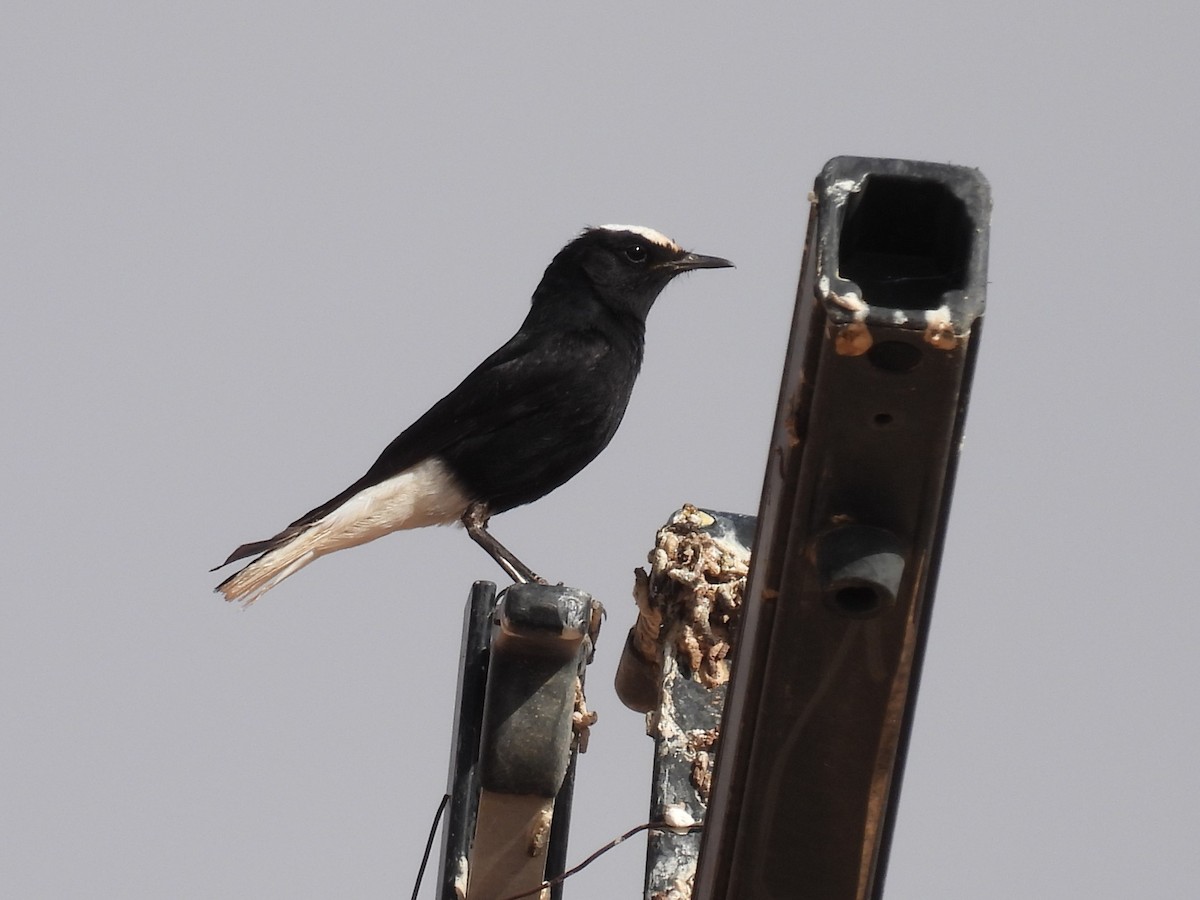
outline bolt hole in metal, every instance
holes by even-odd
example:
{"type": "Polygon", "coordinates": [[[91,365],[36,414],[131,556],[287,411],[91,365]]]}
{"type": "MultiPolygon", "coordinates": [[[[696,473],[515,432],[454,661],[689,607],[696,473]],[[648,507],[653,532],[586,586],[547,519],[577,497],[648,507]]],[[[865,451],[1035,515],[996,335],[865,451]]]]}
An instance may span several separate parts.
{"type": "Polygon", "coordinates": [[[881,605],[879,594],[873,587],[865,585],[847,585],[836,590],[834,594],[834,603],[838,610],[847,615],[858,617],[868,616],[876,612],[881,605]]]}
{"type": "Polygon", "coordinates": [[[881,413],[876,414],[873,418],[874,424],[879,427],[886,427],[893,423],[893,416],[889,413],[881,413]]]}

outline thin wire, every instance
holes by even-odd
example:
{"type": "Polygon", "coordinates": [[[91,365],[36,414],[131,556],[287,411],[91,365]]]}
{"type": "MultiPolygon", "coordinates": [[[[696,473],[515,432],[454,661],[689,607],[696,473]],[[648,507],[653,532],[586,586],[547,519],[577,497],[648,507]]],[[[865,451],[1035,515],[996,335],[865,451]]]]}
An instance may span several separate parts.
{"type": "Polygon", "coordinates": [[[424,873],[430,856],[440,819],[450,799],[450,794],[444,794],[440,802],[431,827],[412,894],[412,900],[417,900],[424,873]]]}
{"type": "Polygon", "coordinates": [[[672,831],[678,834],[685,831],[689,833],[703,829],[703,822],[698,822],[685,828],[670,825],[662,821],[644,823],[633,828],[604,845],[578,864],[552,879],[543,882],[534,888],[521,893],[502,898],[502,900],[518,900],[535,895],[564,881],[583,869],[602,855],[634,835],[649,829],[659,829],[672,831]]]}

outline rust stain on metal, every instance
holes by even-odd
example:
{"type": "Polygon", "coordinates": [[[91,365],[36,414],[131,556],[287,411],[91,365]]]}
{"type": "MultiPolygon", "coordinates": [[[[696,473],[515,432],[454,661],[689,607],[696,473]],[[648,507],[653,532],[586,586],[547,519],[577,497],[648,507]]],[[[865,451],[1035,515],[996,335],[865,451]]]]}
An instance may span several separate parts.
{"type": "Polygon", "coordinates": [[[699,795],[707,806],[711,791],[714,756],[713,749],[719,738],[719,732],[716,728],[706,731],[690,731],[686,737],[686,743],[692,755],[691,780],[699,795]]]}
{"type": "Polygon", "coordinates": [[[926,329],[924,337],[926,341],[937,349],[952,350],[957,346],[958,340],[952,328],[946,324],[932,324],[926,329]]]}
{"type": "Polygon", "coordinates": [[[855,322],[837,328],[834,338],[834,347],[837,354],[844,356],[858,356],[867,352],[873,344],[873,338],[865,323],[859,322],[855,322]]]}

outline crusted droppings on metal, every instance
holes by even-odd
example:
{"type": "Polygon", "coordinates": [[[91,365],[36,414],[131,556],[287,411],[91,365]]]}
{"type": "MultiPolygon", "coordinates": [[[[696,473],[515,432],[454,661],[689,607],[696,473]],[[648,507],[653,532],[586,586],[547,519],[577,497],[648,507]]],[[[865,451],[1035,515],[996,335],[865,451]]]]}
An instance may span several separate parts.
{"type": "Polygon", "coordinates": [[[455,871],[453,884],[456,900],[465,900],[466,894],[469,868],[467,859],[464,855],[457,858],[457,864],[455,871]]]}
{"type": "Polygon", "coordinates": [[[749,561],[749,550],[725,536],[716,536],[709,530],[715,521],[712,515],[686,504],[658,533],[655,547],[649,557],[651,571],[645,575],[645,604],[659,624],[658,643],[669,641],[683,658],[690,675],[709,688],[726,683],[729,675],[728,661],[730,630],[740,608],[749,561]]]}
{"type": "Polygon", "coordinates": [[[527,852],[530,857],[538,857],[544,855],[549,841],[551,831],[553,811],[552,806],[548,806],[537,815],[531,824],[528,837],[527,852]]]}
{"type": "Polygon", "coordinates": [[[574,733],[577,748],[579,753],[586,753],[590,736],[590,728],[598,721],[598,714],[588,708],[582,678],[576,680],[575,691],[574,708],[572,714],[572,729],[574,733]]]}

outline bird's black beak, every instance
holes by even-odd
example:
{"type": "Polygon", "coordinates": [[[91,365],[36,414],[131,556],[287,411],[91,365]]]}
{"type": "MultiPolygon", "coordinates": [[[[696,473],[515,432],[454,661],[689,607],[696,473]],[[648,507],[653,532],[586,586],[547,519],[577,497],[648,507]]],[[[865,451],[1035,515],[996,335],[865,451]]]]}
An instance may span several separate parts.
{"type": "Polygon", "coordinates": [[[687,253],[681,257],[664,263],[663,267],[676,273],[705,268],[717,268],[734,267],[733,263],[723,258],[692,253],[687,253]]]}

